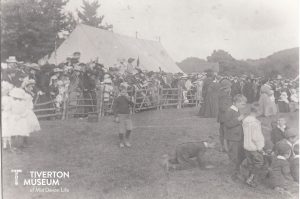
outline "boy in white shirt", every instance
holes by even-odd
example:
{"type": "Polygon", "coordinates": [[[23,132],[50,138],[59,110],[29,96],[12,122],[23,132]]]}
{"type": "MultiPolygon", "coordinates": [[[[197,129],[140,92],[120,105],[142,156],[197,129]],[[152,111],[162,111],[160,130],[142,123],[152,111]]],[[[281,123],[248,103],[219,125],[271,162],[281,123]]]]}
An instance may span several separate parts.
{"type": "Polygon", "coordinates": [[[255,179],[258,174],[258,173],[264,164],[263,150],[265,142],[264,137],[262,133],[261,122],[256,118],[259,112],[259,105],[254,103],[251,107],[250,113],[243,121],[243,125],[242,123],[243,128],[244,138],[244,144],[243,144],[247,161],[247,166],[248,164],[250,174],[247,180],[246,179],[246,184],[247,184],[252,187],[256,187],[255,179]]]}

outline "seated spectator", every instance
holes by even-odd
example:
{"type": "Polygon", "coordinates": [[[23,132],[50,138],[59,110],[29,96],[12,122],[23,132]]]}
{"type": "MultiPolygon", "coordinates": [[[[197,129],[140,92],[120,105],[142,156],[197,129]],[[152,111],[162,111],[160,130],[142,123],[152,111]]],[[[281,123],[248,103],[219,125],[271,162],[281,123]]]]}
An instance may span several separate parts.
{"type": "Polygon", "coordinates": [[[285,113],[290,112],[289,103],[288,96],[286,92],[282,92],[279,99],[278,100],[278,108],[279,112],[285,113]]]}
{"type": "Polygon", "coordinates": [[[279,118],[274,126],[272,126],[271,136],[271,140],[274,145],[278,142],[285,138],[285,133],[287,129],[287,123],[285,118],[279,118]]]}

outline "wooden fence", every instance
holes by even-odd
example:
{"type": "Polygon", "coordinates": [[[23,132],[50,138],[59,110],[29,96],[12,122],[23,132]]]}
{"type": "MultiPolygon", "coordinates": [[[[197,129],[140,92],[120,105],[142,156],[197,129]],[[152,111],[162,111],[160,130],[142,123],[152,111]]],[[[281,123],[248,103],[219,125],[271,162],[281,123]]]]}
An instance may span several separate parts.
{"type": "MultiPolygon", "coordinates": [[[[92,114],[99,116],[112,115],[112,105],[117,95],[115,92],[107,93],[104,86],[99,89],[100,90],[81,93],[80,92],[69,94],[68,98],[63,101],[61,105],[57,107],[55,100],[51,100],[47,102],[39,103],[34,104],[34,111],[39,119],[59,119],[78,118],[85,117],[92,114]]],[[[201,101],[197,92],[189,92],[185,91],[181,88],[154,88],[145,89],[129,90],[128,93],[135,105],[131,111],[134,113],[147,110],[156,109],[160,110],[167,108],[183,108],[189,106],[200,106],[201,101]],[[185,96],[183,92],[187,92],[185,96]]]]}

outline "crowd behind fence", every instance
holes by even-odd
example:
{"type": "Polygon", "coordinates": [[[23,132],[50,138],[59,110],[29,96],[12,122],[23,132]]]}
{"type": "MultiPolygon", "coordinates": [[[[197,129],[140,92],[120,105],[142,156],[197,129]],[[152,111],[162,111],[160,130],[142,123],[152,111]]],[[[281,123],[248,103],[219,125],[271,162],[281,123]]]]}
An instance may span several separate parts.
{"type": "MultiPolygon", "coordinates": [[[[91,91],[89,95],[85,95],[81,93],[74,98],[67,98],[63,101],[63,105],[60,107],[55,106],[55,101],[51,100],[47,102],[34,104],[34,111],[39,119],[48,119],[46,120],[60,119],[79,118],[86,117],[90,115],[104,116],[113,114],[112,107],[116,94],[110,95],[108,99],[104,100],[104,94],[106,88],[102,87],[95,91],[91,91]]],[[[154,89],[152,88],[144,89],[128,90],[128,93],[134,103],[134,107],[132,108],[132,112],[135,113],[142,111],[149,110],[159,110],[167,108],[183,108],[189,106],[199,106],[201,101],[197,92],[192,93],[190,92],[185,96],[183,88],[158,88],[154,89]],[[184,100],[184,97],[187,97],[187,100],[184,100]]]]}

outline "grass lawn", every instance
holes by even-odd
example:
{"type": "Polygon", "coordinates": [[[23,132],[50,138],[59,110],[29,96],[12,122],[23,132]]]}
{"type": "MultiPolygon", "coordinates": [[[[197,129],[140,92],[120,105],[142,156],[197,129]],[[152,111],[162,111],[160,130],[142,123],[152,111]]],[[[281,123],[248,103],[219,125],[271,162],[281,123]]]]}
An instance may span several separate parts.
{"type": "MultiPolygon", "coordinates": [[[[259,199],[272,198],[276,199],[287,198],[287,196],[276,193],[262,185],[255,189],[251,189],[244,185],[231,182],[231,168],[227,155],[216,150],[208,151],[204,158],[217,167],[210,170],[201,170],[197,168],[189,170],[165,173],[161,166],[161,160],[164,153],[172,156],[176,145],[188,141],[203,140],[211,137],[218,143],[218,124],[215,119],[200,118],[195,114],[199,111],[195,108],[186,108],[184,109],[168,109],[160,111],[149,111],[138,113],[133,116],[134,129],[132,135],[132,147],[122,149],[118,148],[118,139],[117,128],[112,117],[104,117],[97,123],[89,123],[83,120],[53,121],[45,121],[41,122],[42,131],[31,135],[30,141],[33,145],[22,154],[16,154],[3,151],[2,158],[4,199],[36,199],[40,198],[89,199],[147,199],[166,198],[170,199],[209,198],[213,199],[222,198],[252,198],[259,199]],[[56,193],[29,192],[32,186],[23,186],[23,180],[30,177],[29,171],[70,171],[70,178],[61,180],[59,187],[66,187],[70,192],[56,193]],[[18,175],[20,185],[14,186],[14,174],[10,169],[21,169],[22,173],[18,175]]],[[[298,124],[298,113],[292,113],[287,116],[293,124],[298,124]]],[[[270,120],[262,118],[264,126],[270,127],[270,120]]],[[[265,137],[269,138],[269,131],[264,129],[265,137]]],[[[297,187],[294,194],[298,194],[297,187]]]]}

